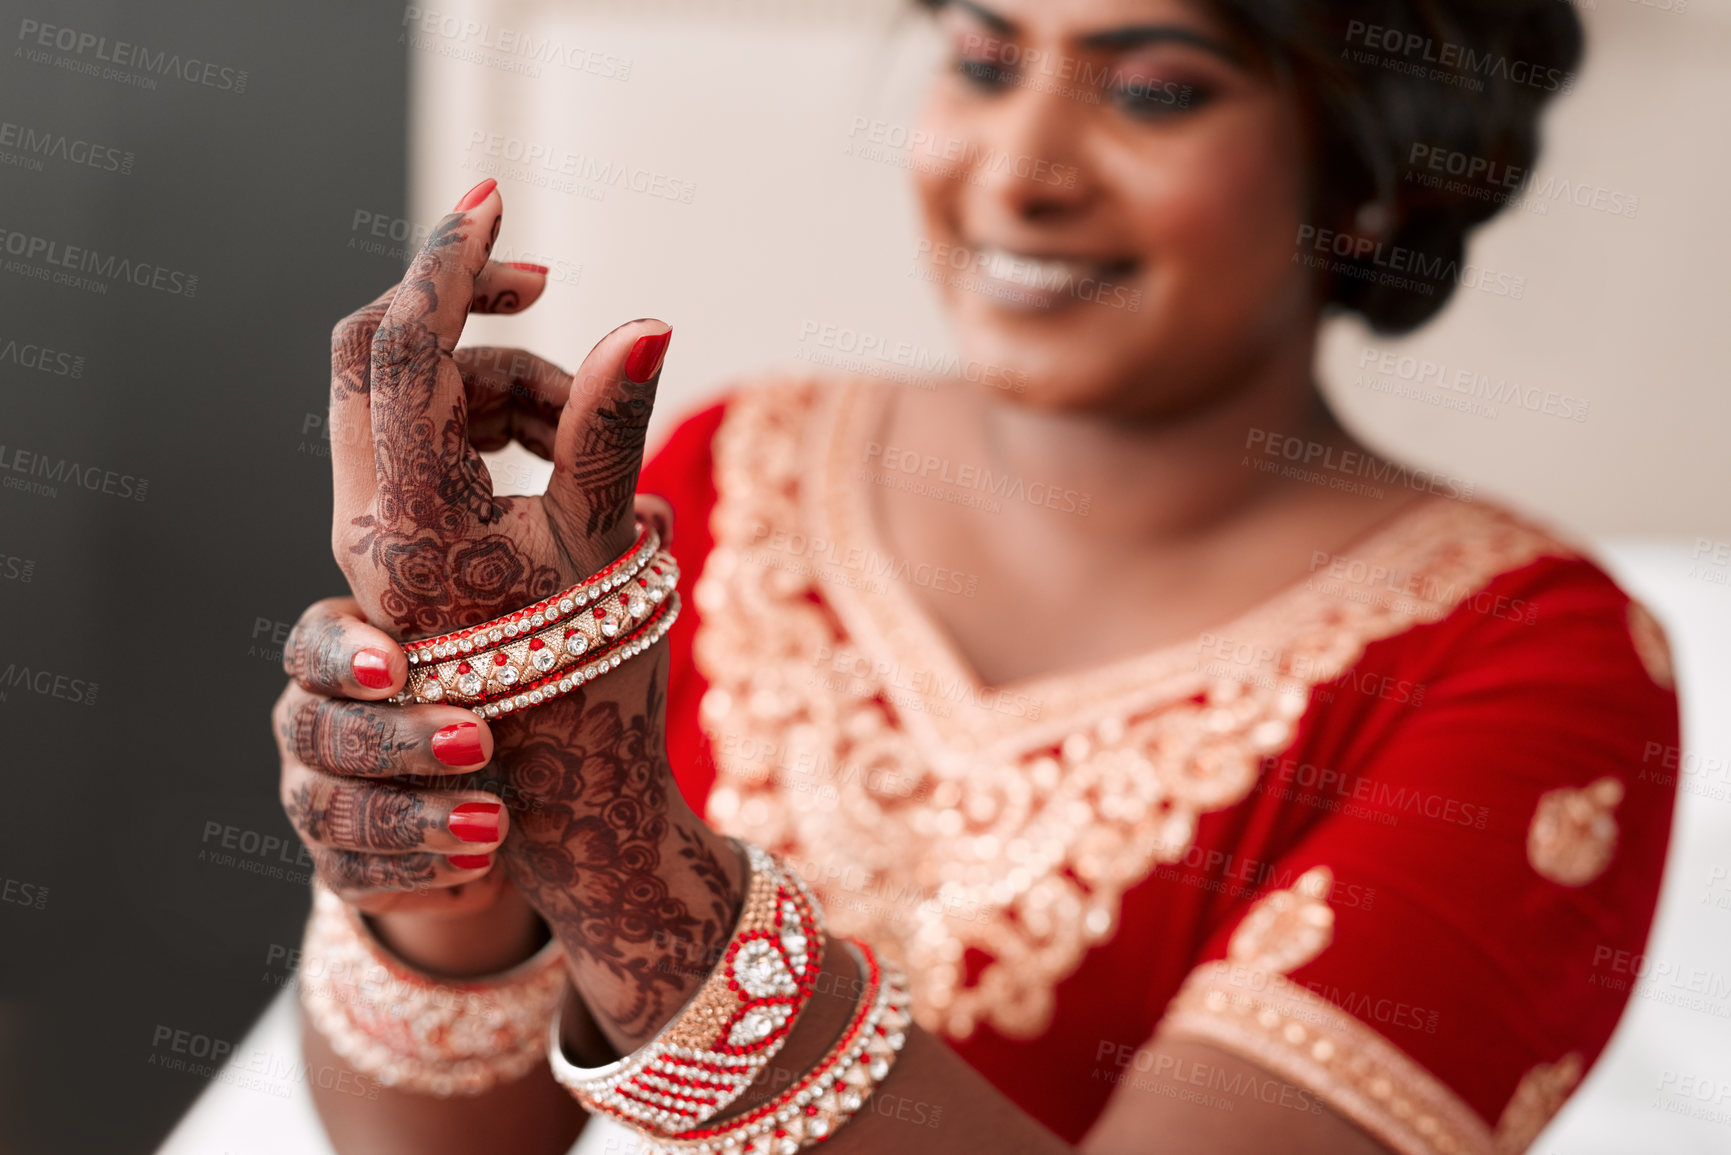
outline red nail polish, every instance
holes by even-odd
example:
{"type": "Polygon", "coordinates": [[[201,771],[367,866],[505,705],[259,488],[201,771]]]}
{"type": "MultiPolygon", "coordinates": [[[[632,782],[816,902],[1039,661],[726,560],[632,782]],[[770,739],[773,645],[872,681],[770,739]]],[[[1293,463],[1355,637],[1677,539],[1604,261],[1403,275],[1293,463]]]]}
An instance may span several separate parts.
{"type": "Polygon", "coordinates": [[[490,854],[463,854],[461,855],[447,855],[448,862],[454,867],[460,870],[484,869],[490,865],[491,859],[490,854]]]}
{"type": "Polygon", "coordinates": [[[525,262],[508,262],[509,267],[520,270],[534,273],[545,276],[549,273],[549,268],[545,266],[537,264],[525,262]]]}
{"type": "Polygon", "coordinates": [[[644,336],[638,339],[628,355],[625,365],[625,372],[629,380],[637,384],[647,383],[659,370],[671,338],[671,329],[664,333],[644,336]]]}
{"type": "Polygon", "coordinates": [[[482,843],[498,841],[500,804],[474,802],[462,804],[453,810],[448,822],[449,830],[462,841],[482,843]]]}
{"type": "Polygon", "coordinates": [[[466,212],[476,207],[493,191],[497,184],[496,179],[488,178],[475,186],[460,200],[453,211],[458,212],[466,212]]]}
{"type": "Polygon", "coordinates": [[[387,689],[392,683],[387,656],[379,651],[371,649],[362,649],[355,654],[351,661],[351,668],[356,681],[366,687],[373,689],[387,689]]]}
{"type": "Polygon", "coordinates": [[[464,722],[447,726],[439,730],[431,737],[431,748],[436,759],[448,766],[469,766],[482,762],[484,758],[478,723],[464,722]]]}

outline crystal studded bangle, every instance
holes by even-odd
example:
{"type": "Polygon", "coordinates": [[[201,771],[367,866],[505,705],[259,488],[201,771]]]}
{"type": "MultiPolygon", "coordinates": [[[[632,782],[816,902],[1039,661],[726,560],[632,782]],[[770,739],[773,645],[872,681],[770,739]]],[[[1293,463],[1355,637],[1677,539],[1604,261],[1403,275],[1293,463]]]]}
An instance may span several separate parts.
{"type": "Polygon", "coordinates": [[[749,881],[739,920],[719,962],[687,1004],[654,1039],[625,1058],[599,1068],[581,1069],[567,1061],[559,1044],[559,1019],[553,1018],[549,1056],[555,1078],[588,1110],[605,1114],[646,1135],[666,1137],[700,1126],[733,1103],[780,1050],[809,999],[819,966],[824,930],[820,909],[802,881],[758,847],[741,843],[748,861],[749,881]]]}
{"type": "Polygon", "coordinates": [[[314,904],[302,949],[297,978],[301,1001],[310,1023],[353,1068],[389,1086],[437,1097],[480,1094],[497,1084],[518,1079],[544,1059],[548,1023],[553,1020],[564,987],[563,952],[555,939],[519,966],[498,975],[472,979],[440,979],[406,965],[377,942],[356,910],[316,882],[314,904]]]}
{"type": "Polygon", "coordinates": [[[866,943],[850,940],[845,943],[858,965],[862,989],[852,1017],[832,1049],[809,1071],[773,1099],[723,1124],[695,1128],[671,1137],[650,1136],[638,1155],[788,1155],[829,1138],[857,1113],[890,1072],[905,1043],[911,1020],[911,996],[904,977],[893,965],[880,962],[866,943]]]}
{"type": "MultiPolygon", "coordinates": [[[[469,707],[488,717],[556,696],[545,691],[579,666],[616,668],[624,658],[620,654],[650,626],[658,639],[677,614],[678,563],[669,552],[658,550],[603,579],[514,615],[501,626],[480,627],[459,641],[409,644],[410,672],[405,688],[392,700],[400,704],[439,702],[469,707]]],[[[645,545],[656,544],[651,530],[645,545]]]]}

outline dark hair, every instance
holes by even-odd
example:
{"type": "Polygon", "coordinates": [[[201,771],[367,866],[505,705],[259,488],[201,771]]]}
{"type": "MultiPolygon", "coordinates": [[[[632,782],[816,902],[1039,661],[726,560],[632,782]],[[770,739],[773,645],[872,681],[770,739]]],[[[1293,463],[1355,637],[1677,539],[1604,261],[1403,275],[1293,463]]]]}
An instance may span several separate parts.
{"type": "MultiPolygon", "coordinates": [[[[1379,332],[1412,330],[1437,313],[1463,278],[1476,284],[1464,261],[1466,234],[1520,194],[1539,149],[1538,117],[1547,98],[1570,89],[1583,47],[1583,29],[1568,0],[1360,0],[1351,4],[1313,0],[1200,0],[1221,20],[1239,47],[1304,102],[1310,134],[1311,190],[1297,253],[1317,270],[1327,302],[1360,314],[1379,332]]],[[[942,8],[945,0],[920,0],[925,8],[942,8]]],[[[1510,285],[1488,287],[1511,296],[1510,285]]]]}

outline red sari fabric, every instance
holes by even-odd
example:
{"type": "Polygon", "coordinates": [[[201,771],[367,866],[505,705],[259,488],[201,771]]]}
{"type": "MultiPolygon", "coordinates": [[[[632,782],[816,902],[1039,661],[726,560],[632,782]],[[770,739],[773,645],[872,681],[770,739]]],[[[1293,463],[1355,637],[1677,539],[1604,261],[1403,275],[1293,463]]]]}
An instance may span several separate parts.
{"type": "MultiPolygon", "coordinates": [[[[1641,950],[1655,908],[1674,802],[1668,776],[1638,773],[1676,755],[1679,717],[1663,638],[1651,618],[1592,563],[1500,509],[1439,502],[1351,557],[1320,559],[1308,587],[1189,646],[1170,700],[1096,717],[1097,684],[1070,700],[1061,681],[962,703],[1023,736],[962,744],[963,725],[928,703],[938,676],[886,674],[885,641],[857,638],[886,587],[865,576],[874,556],[827,523],[812,530],[819,473],[845,450],[846,418],[823,425],[826,398],[872,386],[794,383],[746,389],[684,421],[644,471],[639,489],[669,498],[676,511],[674,550],[691,579],[672,643],[667,746],[687,800],[724,830],[765,841],[808,874],[843,933],[863,927],[876,946],[937,978],[915,989],[923,1020],[1017,1104],[1067,1140],[1079,1140],[1117,1089],[1272,1097],[1299,1111],[1329,1104],[1400,1152],[1522,1151],[1600,1054],[1629,996],[1622,960],[1641,950]],[[1060,793],[1070,776],[1093,775],[1091,790],[1015,827],[944,783],[944,745],[902,743],[946,726],[952,748],[994,760],[995,805],[1060,793]],[[1267,1087],[1226,1086],[1221,1072],[1159,1066],[1143,1046],[1158,1035],[1202,1040],[1249,1058],[1272,1074],[1267,1087]],[[972,838],[939,876],[873,857],[907,837],[905,860],[972,838]],[[800,774],[843,740],[867,751],[865,773],[800,774]],[[831,632],[790,667],[788,618],[831,632]],[[1304,691],[1294,706],[1270,696],[1269,680],[1304,691]],[[1016,833],[1062,857],[1027,858],[1016,833]],[[995,863],[1036,862],[1020,878],[995,863]],[[1119,735],[1149,726],[1141,748],[1119,735]],[[759,484],[778,495],[753,505],[759,484]]],[[[856,459],[833,487],[866,490],[856,459]]],[[[891,558],[889,583],[923,580],[891,558]]]]}

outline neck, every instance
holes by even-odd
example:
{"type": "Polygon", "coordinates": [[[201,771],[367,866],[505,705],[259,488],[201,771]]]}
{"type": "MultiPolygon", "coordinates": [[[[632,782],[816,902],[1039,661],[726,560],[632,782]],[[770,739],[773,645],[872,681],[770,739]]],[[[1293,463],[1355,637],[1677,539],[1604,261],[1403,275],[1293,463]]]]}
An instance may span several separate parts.
{"type": "MultiPolygon", "coordinates": [[[[1233,366],[1231,386],[1200,389],[1207,403],[1150,412],[1049,410],[1004,402],[978,391],[956,395],[944,403],[960,406],[958,435],[992,472],[1063,487],[1088,496],[1086,518],[1041,518],[1049,532],[1059,537],[1090,538],[1105,535],[1151,544],[1200,536],[1251,509],[1301,490],[1247,464],[1281,460],[1264,454],[1269,443],[1284,437],[1345,448],[1353,443],[1323,404],[1310,375],[1315,335],[1308,328],[1292,342],[1255,362],[1233,366]]],[[[1171,382],[1155,385],[1167,393],[1171,382]]]]}

